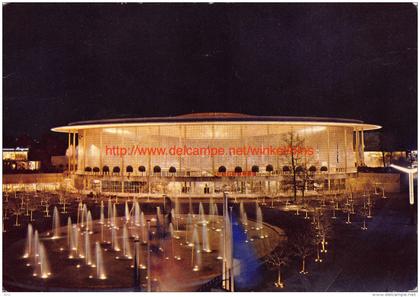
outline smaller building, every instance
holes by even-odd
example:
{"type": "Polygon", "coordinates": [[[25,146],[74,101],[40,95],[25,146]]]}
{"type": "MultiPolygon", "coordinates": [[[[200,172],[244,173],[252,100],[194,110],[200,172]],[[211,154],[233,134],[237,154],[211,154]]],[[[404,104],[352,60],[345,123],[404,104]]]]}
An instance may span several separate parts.
{"type": "Polygon", "coordinates": [[[407,166],[409,165],[413,166],[413,165],[417,166],[417,151],[395,151],[391,152],[375,151],[364,151],[364,157],[365,165],[368,167],[388,167],[394,163],[403,163],[407,166]]]}
{"type": "Polygon", "coordinates": [[[35,161],[29,160],[28,153],[29,155],[29,148],[22,148],[16,147],[18,148],[3,148],[3,170],[7,172],[14,171],[33,171],[41,169],[41,161],[35,161]]]}

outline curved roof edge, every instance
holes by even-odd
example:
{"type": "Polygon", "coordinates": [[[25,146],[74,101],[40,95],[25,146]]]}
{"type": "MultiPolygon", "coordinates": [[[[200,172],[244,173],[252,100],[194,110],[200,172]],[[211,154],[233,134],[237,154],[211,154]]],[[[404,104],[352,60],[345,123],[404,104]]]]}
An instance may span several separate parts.
{"type": "Polygon", "coordinates": [[[277,124],[281,123],[286,124],[305,125],[309,124],[316,125],[343,126],[352,126],[368,130],[381,129],[380,125],[367,124],[360,120],[340,118],[320,117],[307,117],[285,116],[258,116],[235,113],[196,113],[169,117],[153,117],[131,118],[121,118],[97,120],[80,121],[70,123],[66,126],[52,128],[51,130],[57,132],[69,132],[81,129],[97,128],[102,127],[118,127],[142,125],[171,124],[177,123],[181,124],[185,123],[224,123],[228,122],[234,124],[239,123],[268,124],[277,124]]]}

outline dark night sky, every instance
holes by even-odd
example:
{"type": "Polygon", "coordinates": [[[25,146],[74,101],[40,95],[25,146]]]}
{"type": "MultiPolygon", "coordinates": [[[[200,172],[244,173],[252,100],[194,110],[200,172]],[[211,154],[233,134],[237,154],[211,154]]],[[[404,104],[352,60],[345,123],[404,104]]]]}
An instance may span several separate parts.
{"type": "Polygon", "coordinates": [[[38,138],[52,127],[80,120],[133,116],[162,116],[196,112],[216,111],[237,112],[260,115],[330,116],[353,118],[384,126],[384,131],[396,138],[398,146],[405,148],[417,148],[417,9],[411,4],[220,4],[186,4],[180,5],[158,4],[78,4],[10,4],[3,7],[3,89],[4,134],[14,135],[25,133],[38,138]]]}

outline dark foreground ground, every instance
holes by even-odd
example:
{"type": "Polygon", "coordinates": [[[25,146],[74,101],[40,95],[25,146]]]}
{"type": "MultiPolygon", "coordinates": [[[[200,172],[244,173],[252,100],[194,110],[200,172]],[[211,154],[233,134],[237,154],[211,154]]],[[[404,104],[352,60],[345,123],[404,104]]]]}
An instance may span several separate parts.
{"type": "MultiPolygon", "coordinates": [[[[297,258],[292,258],[290,264],[283,269],[285,288],[279,289],[274,286],[276,276],[275,272],[265,269],[264,275],[266,280],[259,290],[264,291],[319,291],[342,292],[348,291],[359,292],[388,292],[417,290],[417,219],[412,220],[412,213],[418,213],[415,208],[410,209],[408,202],[408,194],[389,194],[387,199],[377,199],[375,205],[372,218],[367,221],[368,230],[361,231],[362,221],[358,217],[350,224],[345,224],[345,214],[337,211],[337,218],[334,222],[333,227],[334,235],[329,241],[327,255],[322,263],[315,263],[313,255],[309,261],[308,274],[304,276],[298,273],[300,269],[300,263],[297,258]]],[[[264,208],[264,219],[272,224],[283,228],[287,233],[298,232],[301,225],[308,222],[303,219],[304,215],[296,216],[294,212],[282,212],[269,208],[264,208]]]]}
{"type": "MultiPolygon", "coordinates": [[[[277,274],[264,264],[261,268],[263,282],[256,288],[251,289],[257,291],[275,291],[308,292],[320,291],[341,292],[351,291],[366,292],[387,292],[396,291],[405,292],[417,289],[417,219],[412,220],[412,213],[417,213],[417,209],[410,209],[408,202],[408,194],[402,194],[388,194],[388,199],[376,198],[373,210],[373,218],[367,220],[368,231],[361,231],[362,222],[359,216],[353,216],[352,224],[345,224],[346,215],[340,211],[336,213],[337,219],[333,221],[333,235],[328,241],[328,251],[321,264],[315,262],[314,254],[307,259],[307,263],[309,274],[305,275],[299,274],[300,266],[300,259],[291,255],[289,264],[282,271],[285,286],[283,289],[275,288],[274,283],[277,274]]],[[[271,204],[267,200],[267,205],[262,207],[265,222],[279,227],[285,231],[287,236],[301,231],[305,224],[310,224],[310,220],[305,220],[302,211],[298,217],[294,211],[284,211],[284,202],[275,203],[273,208],[267,207],[271,204]]],[[[13,227],[14,217],[4,222],[7,233],[3,233],[3,250],[15,241],[25,237],[28,217],[21,216],[22,227],[13,227]]],[[[33,216],[37,219],[32,225],[41,232],[51,229],[50,221],[42,220],[42,214],[38,212],[33,216]]],[[[255,202],[245,204],[249,219],[255,218],[255,202]]],[[[142,205],[142,209],[147,213],[153,213],[158,203],[147,203],[142,205]]],[[[75,221],[76,205],[72,205],[69,209],[75,221]]],[[[187,212],[188,204],[183,202],[182,211],[187,212]]],[[[20,291],[19,288],[5,287],[9,291],[20,291]]],[[[198,203],[193,205],[194,213],[198,212],[198,203]]],[[[3,277],[8,277],[8,272],[3,270],[3,277]]],[[[97,217],[98,213],[94,211],[92,216],[97,217]]],[[[119,212],[123,213],[122,203],[119,212]]],[[[205,204],[206,213],[209,211],[205,204]]],[[[237,203],[234,208],[239,208],[237,203]]]]}

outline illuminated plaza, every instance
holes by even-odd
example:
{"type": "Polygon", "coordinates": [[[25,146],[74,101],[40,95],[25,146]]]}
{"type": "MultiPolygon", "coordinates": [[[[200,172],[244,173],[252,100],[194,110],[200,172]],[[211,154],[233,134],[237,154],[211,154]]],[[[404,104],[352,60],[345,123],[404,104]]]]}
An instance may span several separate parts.
{"type": "Polygon", "coordinates": [[[366,293],[373,295],[414,295],[418,290],[417,153],[418,93],[418,6],[412,3],[120,3],[6,3],[2,7],[3,26],[2,211],[2,287],[5,297],[25,291],[40,296],[43,292],[97,294],[176,292],[214,292],[232,295],[243,292],[366,293]]]}

